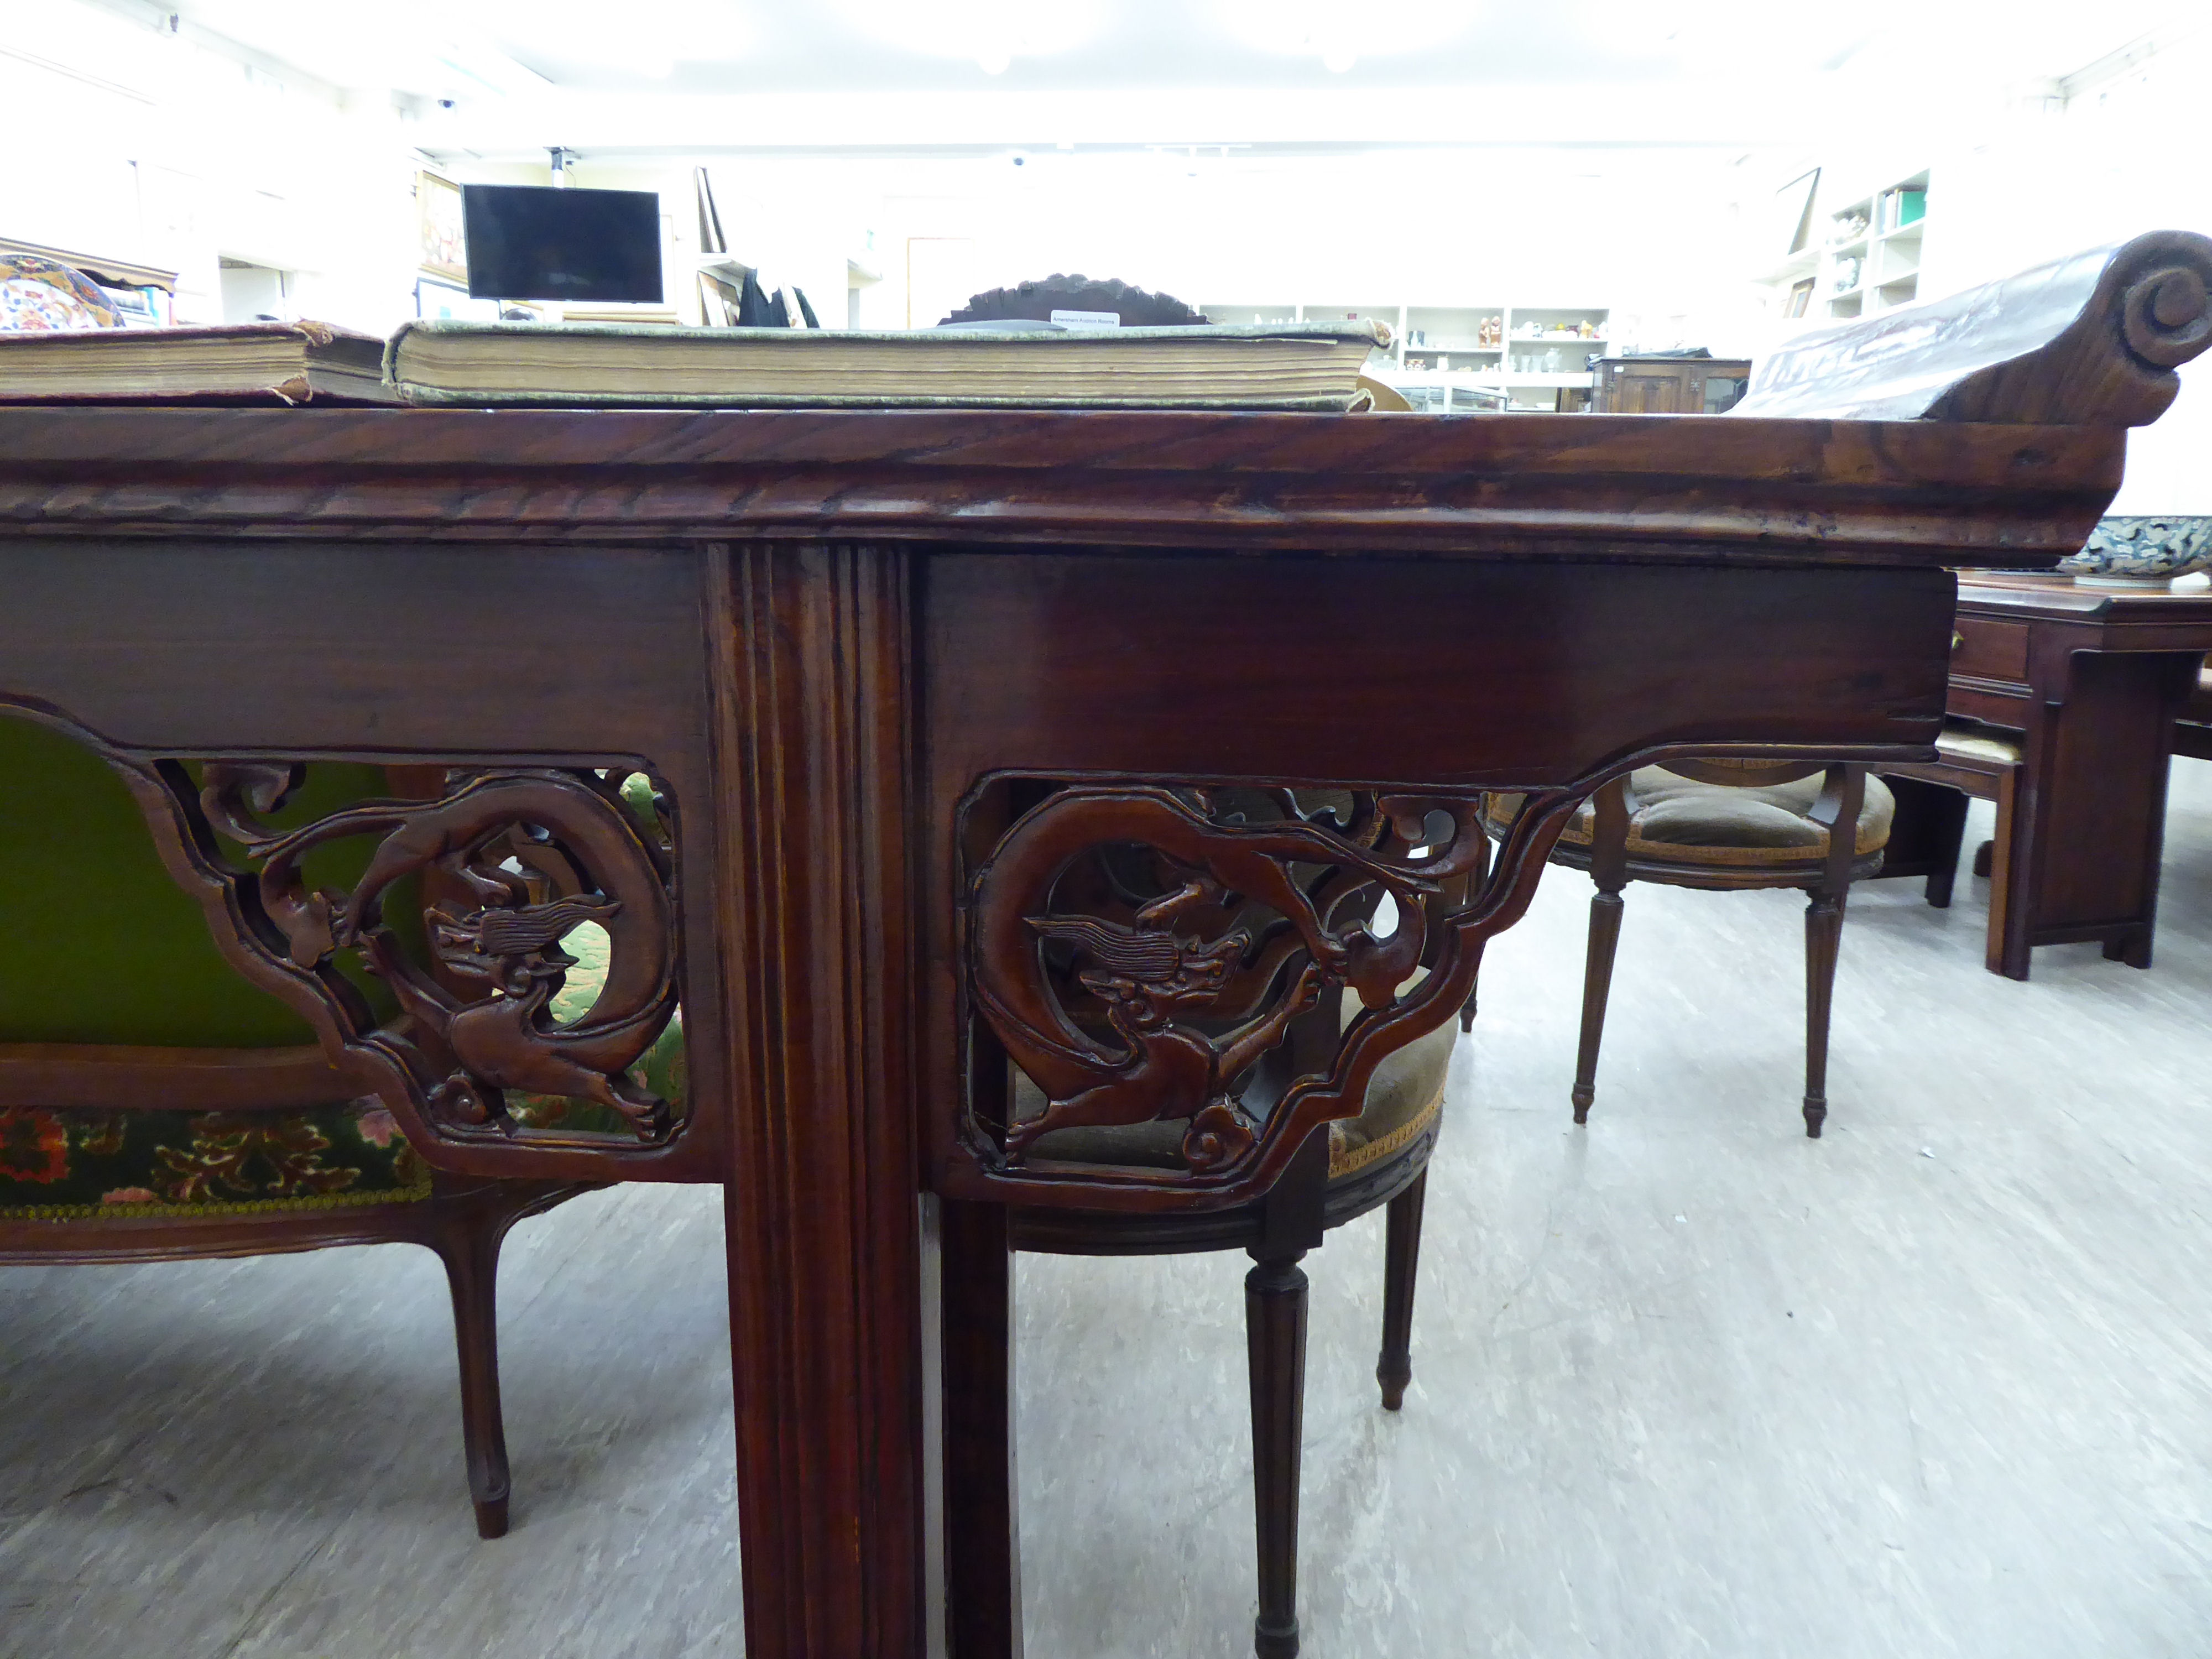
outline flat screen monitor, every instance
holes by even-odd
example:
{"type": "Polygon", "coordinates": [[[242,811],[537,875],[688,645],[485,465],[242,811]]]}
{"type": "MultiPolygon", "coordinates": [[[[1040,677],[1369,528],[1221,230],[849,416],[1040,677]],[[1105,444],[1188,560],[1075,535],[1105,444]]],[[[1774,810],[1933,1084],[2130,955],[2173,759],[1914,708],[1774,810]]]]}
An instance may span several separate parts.
{"type": "Polygon", "coordinates": [[[464,185],[462,195],[470,295],[494,299],[660,303],[664,301],[659,199],[655,192],[553,187],[464,185]]]}

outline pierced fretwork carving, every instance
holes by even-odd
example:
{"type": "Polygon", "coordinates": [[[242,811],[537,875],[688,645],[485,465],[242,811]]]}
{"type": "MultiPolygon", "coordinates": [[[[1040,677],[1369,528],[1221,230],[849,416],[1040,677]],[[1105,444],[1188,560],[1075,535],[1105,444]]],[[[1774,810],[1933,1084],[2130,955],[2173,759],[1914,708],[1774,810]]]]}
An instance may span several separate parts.
{"type": "Polygon", "coordinates": [[[574,1137],[530,1129],[507,1112],[507,1092],[573,1097],[610,1109],[646,1145],[665,1143],[673,1132],[669,1107],[630,1073],[678,1010],[672,804],[653,780],[634,771],[511,768],[450,770],[435,799],[368,799],[304,825],[273,822],[305,774],[300,763],[210,759],[192,773],[181,760],[145,762],[110,755],[136,789],[172,869],[198,893],[221,945],[240,970],[304,1012],[340,1055],[372,1072],[380,1092],[441,1138],[562,1143],[574,1137]],[[586,922],[608,935],[608,970],[589,1009],[564,1021],[550,1009],[576,962],[562,942],[586,922]],[[365,870],[346,891],[313,884],[304,866],[318,848],[362,837],[374,840],[365,870]],[[421,903],[428,959],[410,950],[384,914],[398,884],[412,880],[421,903]],[[339,964],[349,955],[392,989],[401,1016],[382,1024],[339,964]]]}
{"type": "Polygon", "coordinates": [[[1474,798],[1176,786],[1078,785],[1059,788],[1019,817],[974,872],[970,892],[969,984],[973,1005],[1016,1066],[1044,1093],[1045,1109],[1003,1125],[969,1113],[970,1146],[1003,1176],[1115,1184],[1249,1187],[1269,1176],[1317,1124],[1358,1113],[1376,1062],[1456,1012],[1471,988],[1482,940],[1518,915],[1574,796],[1534,797],[1492,872],[1474,798]],[[1050,1138],[1061,1129],[1123,1127],[1182,1121],[1185,1175],[1105,1166],[1053,1170],[1050,1138]],[[1340,998],[1355,995],[1363,1011],[1339,1033],[1340,998]]]}

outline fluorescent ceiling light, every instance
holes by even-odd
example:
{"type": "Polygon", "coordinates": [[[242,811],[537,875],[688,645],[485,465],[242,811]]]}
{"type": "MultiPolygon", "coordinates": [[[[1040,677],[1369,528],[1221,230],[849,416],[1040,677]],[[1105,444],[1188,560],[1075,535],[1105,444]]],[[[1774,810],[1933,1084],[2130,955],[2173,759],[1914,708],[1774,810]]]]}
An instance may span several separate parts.
{"type": "Polygon", "coordinates": [[[755,37],[737,0],[629,0],[617,15],[596,0],[535,0],[526,9],[477,0],[471,7],[485,30],[520,47],[536,46],[550,55],[586,60],[605,67],[651,79],[667,79],[678,62],[725,62],[743,57],[755,37]]]}
{"type": "Polygon", "coordinates": [[[835,10],[851,28],[874,42],[920,55],[969,59],[993,76],[1005,72],[1015,58],[1051,56],[1085,44],[1098,32],[1101,9],[1095,0],[1066,0],[1066,3],[1043,7],[1028,0],[830,0],[835,10]]]}
{"type": "Polygon", "coordinates": [[[1339,0],[1216,0],[1220,26],[1240,43],[1255,50],[1317,58],[1331,73],[1346,73],[1362,58],[1389,57],[1431,48],[1468,32],[1480,20],[1485,9],[1479,0],[1373,0],[1354,10],[1339,0]]]}
{"type": "Polygon", "coordinates": [[[544,78],[507,57],[494,42],[502,22],[512,33],[512,13],[497,11],[485,0],[382,0],[374,8],[356,9],[295,0],[169,0],[169,8],[191,25],[299,69],[334,86],[386,87],[425,96],[514,95],[542,88],[544,78]]]}
{"type": "MultiPolygon", "coordinates": [[[[1688,66],[1733,72],[1749,64],[1810,68],[1850,56],[1870,30],[1867,22],[1832,8],[1778,8],[1763,0],[1698,0],[1695,5],[1654,3],[1654,0],[1584,0],[1572,10],[1580,33],[1593,48],[1672,58],[1688,66]]],[[[1943,0],[1921,0],[1923,26],[1929,12],[1941,10],[1943,0]]]]}

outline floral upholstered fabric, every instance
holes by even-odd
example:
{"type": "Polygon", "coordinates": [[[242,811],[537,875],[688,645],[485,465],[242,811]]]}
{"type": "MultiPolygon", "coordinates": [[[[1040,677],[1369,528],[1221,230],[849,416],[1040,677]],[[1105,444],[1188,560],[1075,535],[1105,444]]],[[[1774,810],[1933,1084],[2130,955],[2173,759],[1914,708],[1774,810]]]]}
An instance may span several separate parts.
{"type": "MultiPolygon", "coordinates": [[[[240,1215],[424,1200],[430,1195],[430,1170],[409,1145],[392,1114],[372,1097],[306,1109],[207,1112],[0,1108],[0,1221],[240,1215]]],[[[616,1112],[586,1099],[510,1094],[510,1114],[529,1126],[634,1139],[630,1126],[616,1112]]],[[[589,1011],[606,974],[607,943],[603,931],[587,924],[567,941],[578,960],[553,1008],[556,1018],[569,1021],[589,1011]]],[[[681,1022],[673,1022],[633,1070],[680,1118],[685,1110],[685,1068],[681,1022]]]]}
{"type": "Polygon", "coordinates": [[[21,253],[0,253],[0,331],[58,331],[121,326],[121,319],[99,288],[75,270],[43,257],[21,253]]]}
{"type": "Polygon", "coordinates": [[[424,1200],[430,1196],[430,1174],[388,1111],[372,1097],[306,1109],[209,1112],[0,1108],[0,1221],[233,1215],[424,1200]]]}

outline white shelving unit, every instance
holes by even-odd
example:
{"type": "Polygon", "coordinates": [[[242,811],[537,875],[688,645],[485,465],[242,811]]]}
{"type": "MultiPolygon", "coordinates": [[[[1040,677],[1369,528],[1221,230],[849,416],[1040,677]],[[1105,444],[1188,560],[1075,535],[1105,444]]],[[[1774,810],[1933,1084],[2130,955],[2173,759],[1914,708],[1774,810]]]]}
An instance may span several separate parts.
{"type": "MultiPolygon", "coordinates": [[[[1608,350],[1611,311],[1603,307],[1492,305],[1426,306],[1297,303],[1206,302],[1196,308],[1217,324],[1382,322],[1391,330],[1392,346],[1370,360],[1370,372],[1398,389],[1418,406],[1437,410],[1522,409],[1552,410],[1562,406],[1562,393],[1587,393],[1596,383],[1589,361],[1608,350]],[[1486,322],[1496,325],[1496,343],[1484,344],[1486,322]]],[[[1577,408],[1587,398],[1570,396],[1563,401],[1577,408]]]]}
{"type": "Polygon", "coordinates": [[[1816,244],[1790,257],[1757,279],[1768,289],[1777,317],[1816,325],[1871,316],[1912,304],[1917,299],[1929,213],[1929,173],[1925,168],[1866,192],[1832,198],[1824,179],[1812,213],[1816,244]],[[1813,284],[1806,303],[1796,319],[1790,319],[1792,292],[1808,280],[1813,284]]]}

